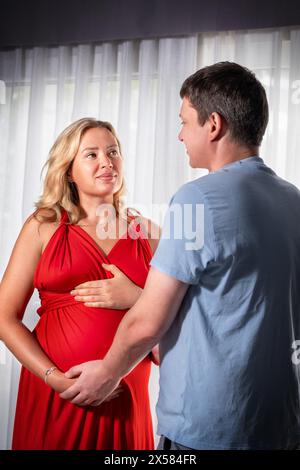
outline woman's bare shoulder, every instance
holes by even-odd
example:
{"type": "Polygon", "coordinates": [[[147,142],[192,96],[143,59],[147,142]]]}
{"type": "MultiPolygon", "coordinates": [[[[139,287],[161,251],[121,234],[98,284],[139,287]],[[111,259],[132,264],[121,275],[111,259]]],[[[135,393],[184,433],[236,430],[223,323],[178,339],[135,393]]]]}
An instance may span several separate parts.
{"type": "Polygon", "coordinates": [[[42,251],[44,247],[47,243],[50,238],[57,228],[60,222],[47,221],[53,215],[53,211],[46,209],[40,209],[30,215],[26,220],[23,226],[22,232],[26,235],[35,237],[36,241],[40,243],[42,251]],[[42,221],[44,217],[46,220],[42,221]]]}

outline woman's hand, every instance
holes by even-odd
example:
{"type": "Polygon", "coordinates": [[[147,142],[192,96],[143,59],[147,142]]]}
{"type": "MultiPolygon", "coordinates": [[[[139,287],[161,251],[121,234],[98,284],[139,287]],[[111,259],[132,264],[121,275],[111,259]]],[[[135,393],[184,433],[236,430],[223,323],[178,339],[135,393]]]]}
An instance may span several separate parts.
{"type": "Polygon", "coordinates": [[[127,276],[114,265],[102,264],[105,270],[111,272],[114,276],[113,278],[87,282],[76,286],[74,290],[71,291],[71,293],[77,301],[82,302],[87,306],[92,307],[118,309],[122,310],[131,308],[141,295],[142,289],[131,281],[127,276]]]}

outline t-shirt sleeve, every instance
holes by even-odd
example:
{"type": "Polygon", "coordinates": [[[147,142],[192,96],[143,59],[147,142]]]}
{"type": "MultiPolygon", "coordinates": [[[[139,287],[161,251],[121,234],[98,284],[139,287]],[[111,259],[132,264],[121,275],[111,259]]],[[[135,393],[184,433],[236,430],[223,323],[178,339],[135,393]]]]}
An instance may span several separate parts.
{"type": "Polygon", "coordinates": [[[212,256],[211,250],[204,243],[205,236],[208,228],[203,224],[208,222],[205,218],[205,206],[203,198],[197,188],[189,183],[180,188],[176,194],[172,198],[164,220],[161,238],[153,258],[152,257],[151,265],[160,271],[185,283],[190,284],[197,284],[209,260],[212,256]]]}

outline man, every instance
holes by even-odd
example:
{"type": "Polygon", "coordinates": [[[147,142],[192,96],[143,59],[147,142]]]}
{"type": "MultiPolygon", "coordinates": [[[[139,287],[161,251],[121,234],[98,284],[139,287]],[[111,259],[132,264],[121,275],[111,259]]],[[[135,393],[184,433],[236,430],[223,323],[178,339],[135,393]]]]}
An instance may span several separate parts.
{"type": "Polygon", "coordinates": [[[300,193],[295,187],[278,177],[257,155],[268,120],[268,105],[263,87],[251,72],[237,64],[225,62],[204,68],[187,78],[181,89],[182,105],[180,114],[183,124],[178,138],[184,143],[192,167],[208,168],[210,174],[182,186],[172,199],[160,242],[154,257],[146,285],[140,298],[123,319],[110,350],[103,361],[95,361],[74,367],[67,373],[68,377],[79,377],[76,383],[60,396],[77,404],[100,403],[114,390],[124,376],[159,342],[161,358],[159,399],[157,407],[158,433],[162,435],[159,448],[184,449],[290,449],[300,443],[299,370],[291,359],[294,341],[300,338],[300,193]],[[204,207],[204,244],[192,243],[183,230],[179,238],[170,222],[174,207],[181,208],[184,216],[186,207],[190,208],[190,217],[183,217],[182,226],[188,221],[194,225],[198,207],[204,207]]]}

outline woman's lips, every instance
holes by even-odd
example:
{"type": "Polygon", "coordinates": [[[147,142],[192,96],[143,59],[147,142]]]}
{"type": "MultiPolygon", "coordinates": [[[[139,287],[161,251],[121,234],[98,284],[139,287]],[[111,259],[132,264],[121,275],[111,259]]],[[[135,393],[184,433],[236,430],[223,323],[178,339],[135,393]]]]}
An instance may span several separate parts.
{"type": "Polygon", "coordinates": [[[114,180],[116,177],[116,175],[101,175],[96,178],[99,179],[103,181],[109,182],[114,180]]]}

